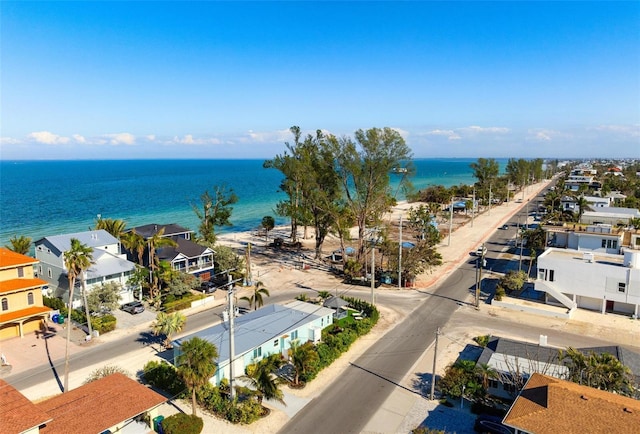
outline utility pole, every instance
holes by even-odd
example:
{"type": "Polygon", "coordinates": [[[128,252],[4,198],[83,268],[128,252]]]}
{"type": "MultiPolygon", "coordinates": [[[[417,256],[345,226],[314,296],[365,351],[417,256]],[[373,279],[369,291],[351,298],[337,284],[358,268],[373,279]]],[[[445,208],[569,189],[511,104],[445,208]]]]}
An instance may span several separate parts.
{"type": "Polygon", "coordinates": [[[472,228],[474,224],[475,210],[475,185],[473,189],[472,204],[472,215],[471,226],[472,228]]]}
{"type": "Polygon", "coordinates": [[[519,250],[520,248],[519,255],[519,271],[523,270],[522,269],[522,252],[523,244],[522,235],[520,232],[520,216],[518,219],[518,224],[516,238],[516,247],[518,247],[518,238],[520,239],[520,243],[519,250]]]}
{"type": "Polygon", "coordinates": [[[434,400],[435,381],[436,377],[436,366],[437,356],[438,340],[440,333],[440,327],[438,327],[436,332],[436,336],[434,350],[433,366],[432,371],[431,387],[430,394],[430,400],[434,400]]]}
{"type": "Polygon", "coordinates": [[[375,296],[374,292],[375,284],[375,244],[372,245],[371,266],[371,277],[372,275],[371,284],[371,304],[375,306],[375,296]]]}
{"type": "Polygon", "coordinates": [[[453,197],[451,198],[450,209],[450,218],[449,225],[448,244],[446,245],[450,246],[451,244],[451,236],[453,225],[453,197]]]}
{"type": "Polygon", "coordinates": [[[489,203],[488,214],[490,217],[491,213],[492,197],[491,183],[489,186],[489,203]]]}
{"type": "Polygon", "coordinates": [[[485,263],[484,255],[485,249],[485,244],[483,243],[481,247],[481,256],[476,259],[476,277],[475,300],[475,305],[476,309],[479,309],[480,294],[481,290],[482,274],[482,268],[485,263]]]}
{"type": "Polygon", "coordinates": [[[398,288],[401,289],[402,287],[402,233],[402,225],[403,227],[402,218],[402,214],[400,214],[399,229],[399,252],[398,273],[398,288]]]}
{"type": "Polygon", "coordinates": [[[232,276],[229,274],[228,292],[229,302],[229,348],[230,352],[229,357],[229,364],[230,374],[229,381],[230,393],[230,397],[232,401],[235,399],[234,381],[234,368],[233,363],[235,355],[234,354],[234,331],[235,309],[233,301],[234,297],[233,290],[232,276]]]}

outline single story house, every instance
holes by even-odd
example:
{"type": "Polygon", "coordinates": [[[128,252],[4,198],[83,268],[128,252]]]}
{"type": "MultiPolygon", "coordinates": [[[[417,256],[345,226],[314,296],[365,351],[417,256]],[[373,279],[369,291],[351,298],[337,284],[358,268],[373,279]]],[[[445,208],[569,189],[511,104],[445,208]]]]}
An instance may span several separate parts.
{"type": "Polygon", "coordinates": [[[640,211],[634,208],[614,207],[604,207],[602,208],[598,208],[592,211],[585,211],[582,215],[580,223],[591,224],[630,225],[630,220],[640,218],[640,211]]]}
{"type": "MultiPolygon", "coordinates": [[[[272,354],[279,353],[288,359],[288,352],[292,341],[297,340],[302,343],[310,341],[316,343],[321,342],[321,330],[333,323],[333,310],[328,308],[301,301],[294,301],[286,304],[275,304],[269,305],[235,318],[234,323],[234,351],[233,364],[235,377],[244,375],[245,367],[272,354]]],[[[217,363],[218,367],[215,375],[210,381],[217,386],[223,378],[230,378],[229,322],[224,322],[214,326],[174,340],[174,365],[179,355],[182,343],[196,336],[215,345],[219,355],[217,363]]]]}

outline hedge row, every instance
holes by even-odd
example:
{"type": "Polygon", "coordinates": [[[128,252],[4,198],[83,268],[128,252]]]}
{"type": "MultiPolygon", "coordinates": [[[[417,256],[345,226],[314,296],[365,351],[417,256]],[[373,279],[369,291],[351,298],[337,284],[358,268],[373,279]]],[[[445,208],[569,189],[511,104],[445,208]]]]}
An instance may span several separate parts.
{"type": "Polygon", "coordinates": [[[201,433],[204,425],[203,421],[200,417],[193,415],[181,413],[177,413],[164,419],[161,423],[163,432],[166,434],[197,434],[201,433]]]}
{"type": "MultiPolygon", "coordinates": [[[[110,314],[97,317],[92,317],[91,322],[92,328],[102,334],[115,330],[117,324],[115,316],[110,314]]],[[[48,307],[54,310],[58,310],[65,318],[68,318],[68,309],[66,304],[60,299],[43,296],[43,304],[48,307]]],[[[84,325],[87,323],[86,318],[86,313],[81,309],[75,309],[71,311],[71,320],[79,324],[84,325]]]]}
{"type": "Polygon", "coordinates": [[[203,298],[203,294],[185,294],[185,296],[179,299],[175,299],[175,297],[167,297],[163,303],[162,306],[165,313],[170,313],[186,309],[191,307],[191,303],[196,300],[203,298]]]}

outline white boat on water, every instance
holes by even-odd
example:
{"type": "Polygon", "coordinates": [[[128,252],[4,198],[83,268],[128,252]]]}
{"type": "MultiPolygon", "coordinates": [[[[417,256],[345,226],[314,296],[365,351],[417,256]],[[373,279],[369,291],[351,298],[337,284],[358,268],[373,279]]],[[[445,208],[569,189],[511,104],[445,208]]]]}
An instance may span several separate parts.
{"type": "Polygon", "coordinates": [[[399,174],[403,174],[408,172],[408,169],[405,167],[394,167],[393,169],[392,167],[392,172],[395,173],[399,174]]]}

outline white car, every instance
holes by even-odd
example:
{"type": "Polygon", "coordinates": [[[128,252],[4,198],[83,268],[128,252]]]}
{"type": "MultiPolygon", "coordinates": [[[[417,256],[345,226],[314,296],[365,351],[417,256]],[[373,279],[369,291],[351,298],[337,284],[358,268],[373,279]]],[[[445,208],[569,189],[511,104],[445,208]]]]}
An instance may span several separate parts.
{"type": "Polygon", "coordinates": [[[476,256],[485,256],[487,252],[487,248],[483,245],[479,247],[478,248],[476,251],[476,256]]]}

